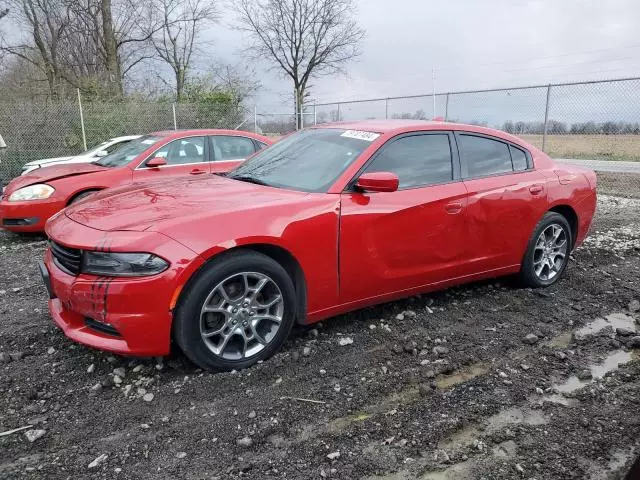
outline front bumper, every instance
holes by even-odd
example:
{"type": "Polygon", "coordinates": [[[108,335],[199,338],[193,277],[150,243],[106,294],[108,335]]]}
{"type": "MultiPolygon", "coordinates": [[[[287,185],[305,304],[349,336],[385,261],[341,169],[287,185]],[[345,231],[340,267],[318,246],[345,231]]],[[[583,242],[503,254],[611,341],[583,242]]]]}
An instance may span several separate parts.
{"type": "Polygon", "coordinates": [[[45,228],[45,224],[48,219],[65,207],[64,201],[55,199],[14,202],[9,202],[7,199],[0,201],[0,228],[16,232],[43,232],[45,228]]]}
{"type": "Polygon", "coordinates": [[[101,277],[83,274],[76,276],[70,275],[57,266],[50,249],[45,252],[43,279],[47,283],[47,274],[50,280],[49,311],[55,323],[68,338],[88,346],[124,355],[145,356],[161,356],[169,354],[172,319],[171,303],[180,287],[188,279],[189,265],[196,269],[201,263],[197,255],[178,243],[160,234],[135,232],[103,232],[80,225],[64,217],[53,220],[53,227],[46,229],[51,238],[74,248],[94,249],[86,246],[104,243],[105,234],[113,241],[108,244],[110,249],[116,251],[114,243],[129,244],[124,248],[142,251],[142,245],[171,262],[171,267],[160,274],[146,277],[101,277]]]}

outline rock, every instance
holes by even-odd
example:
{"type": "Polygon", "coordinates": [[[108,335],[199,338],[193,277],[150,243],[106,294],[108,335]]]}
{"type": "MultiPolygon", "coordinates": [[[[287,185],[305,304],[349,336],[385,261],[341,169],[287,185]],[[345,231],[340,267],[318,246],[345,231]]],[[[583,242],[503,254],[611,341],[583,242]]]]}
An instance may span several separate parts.
{"type": "Polygon", "coordinates": [[[102,389],[102,384],[100,383],[94,384],[91,388],[92,391],[98,391],[102,389]]]}
{"type": "Polygon", "coordinates": [[[353,344],[353,339],[350,337],[341,337],[338,342],[340,346],[344,346],[348,345],[353,344]]]}
{"type": "Polygon", "coordinates": [[[579,421],[580,425],[586,428],[587,427],[588,427],[590,423],[588,419],[585,417],[581,417],[579,421]]]}
{"type": "Polygon", "coordinates": [[[146,402],[151,402],[154,398],[154,394],[152,393],[147,393],[143,395],[143,400],[146,402]]]}
{"type": "Polygon", "coordinates": [[[520,473],[524,473],[524,469],[519,463],[515,465],[515,469],[520,473]]]}
{"type": "Polygon", "coordinates": [[[116,385],[120,385],[122,382],[123,381],[121,377],[117,375],[114,375],[113,379],[113,383],[116,385]]]}
{"type": "Polygon", "coordinates": [[[537,343],[539,339],[537,335],[531,333],[531,334],[526,335],[523,339],[523,343],[530,345],[533,345],[537,343]]]}
{"type": "Polygon", "coordinates": [[[628,307],[629,311],[633,313],[638,312],[640,311],[640,301],[636,299],[629,301],[628,307]]]}
{"type": "Polygon", "coordinates": [[[404,320],[405,316],[403,313],[401,313],[395,316],[396,320],[404,320]]]}
{"type": "Polygon", "coordinates": [[[294,361],[298,361],[300,359],[300,355],[299,352],[295,351],[292,354],[292,360],[294,361]]]}
{"type": "Polygon", "coordinates": [[[117,362],[117,358],[113,356],[110,356],[106,358],[106,360],[107,362],[112,364],[117,362]]]}
{"type": "Polygon", "coordinates": [[[579,372],[578,371],[577,377],[579,380],[584,381],[590,380],[593,378],[592,373],[590,370],[586,369],[579,372]]]}
{"type": "Polygon", "coordinates": [[[415,312],[411,310],[408,310],[402,313],[407,317],[411,318],[415,318],[417,316],[416,312],[415,312]]]}
{"type": "Polygon", "coordinates": [[[251,437],[247,436],[240,439],[236,440],[236,444],[241,447],[248,448],[252,446],[253,445],[253,441],[251,437]]]}
{"type": "Polygon", "coordinates": [[[308,347],[304,347],[302,353],[303,356],[309,356],[311,352],[311,348],[307,346],[308,347]]]}
{"type": "Polygon", "coordinates": [[[182,451],[176,453],[176,458],[181,459],[186,457],[187,455],[187,453],[182,451]]]}
{"type": "Polygon", "coordinates": [[[433,314],[434,312],[430,307],[426,306],[425,309],[426,312],[430,314],[433,314]]]}
{"type": "Polygon", "coordinates": [[[255,410],[253,410],[248,414],[248,418],[252,419],[256,418],[256,414],[255,410]]]}
{"type": "Polygon", "coordinates": [[[433,353],[439,356],[441,356],[446,355],[449,351],[450,350],[446,347],[440,346],[435,346],[432,350],[433,353]]]}
{"type": "Polygon", "coordinates": [[[117,376],[121,378],[121,379],[125,377],[126,376],[126,372],[125,368],[121,367],[117,367],[119,368],[115,368],[113,371],[114,376],[117,376]]]}
{"type": "Polygon", "coordinates": [[[374,324],[370,324],[369,327],[370,330],[374,330],[378,327],[374,324]]]}
{"type": "Polygon", "coordinates": [[[425,372],[425,377],[429,379],[435,378],[436,375],[434,371],[430,369],[425,372]]]}
{"type": "Polygon", "coordinates": [[[136,365],[132,370],[133,373],[138,373],[143,370],[143,365],[136,365]]]}
{"type": "Polygon", "coordinates": [[[501,371],[499,372],[498,373],[499,377],[502,378],[507,378],[508,376],[505,372],[501,371]]]}
{"type": "Polygon", "coordinates": [[[319,333],[317,329],[311,329],[309,332],[309,336],[311,336],[313,338],[317,338],[319,335],[319,333]]]}
{"type": "Polygon", "coordinates": [[[554,355],[559,359],[562,360],[566,360],[567,356],[563,351],[556,351],[554,355]]]}
{"type": "Polygon", "coordinates": [[[275,384],[279,384],[282,383],[283,380],[282,377],[278,377],[275,381],[275,384]]]}
{"type": "Polygon", "coordinates": [[[88,466],[89,470],[97,467],[104,462],[108,458],[108,454],[102,454],[99,456],[91,462],[88,466]]]}
{"type": "Polygon", "coordinates": [[[56,349],[53,347],[49,347],[47,351],[47,354],[51,355],[55,353],[56,349]]]}
{"type": "Polygon", "coordinates": [[[46,434],[46,430],[39,429],[35,429],[33,430],[29,430],[24,433],[27,439],[32,443],[46,434]]]}
{"type": "Polygon", "coordinates": [[[627,337],[632,336],[635,334],[635,330],[633,329],[628,328],[624,327],[619,327],[617,328],[616,329],[616,334],[619,336],[627,337]]]}
{"type": "Polygon", "coordinates": [[[327,455],[327,458],[330,460],[335,460],[339,458],[340,458],[340,452],[338,451],[334,452],[333,452],[327,455]]]}
{"type": "Polygon", "coordinates": [[[0,364],[5,364],[10,362],[11,360],[10,356],[6,353],[2,352],[0,352],[0,364]]]}
{"type": "Polygon", "coordinates": [[[389,369],[385,366],[383,366],[382,365],[381,370],[383,374],[387,374],[388,370],[389,369]]]}
{"type": "Polygon", "coordinates": [[[24,353],[20,351],[16,351],[18,352],[11,352],[9,355],[11,360],[14,361],[18,361],[24,358],[24,353]]]}
{"type": "Polygon", "coordinates": [[[397,345],[393,345],[392,349],[393,353],[397,354],[401,354],[403,350],[400,346],[396,344],[397,345]]]}
{"type": "Polygon", "coordinates": [[[403,347],[404,351],[408,353],[413,353],[413,352],[417,347],[417,343],[414,341],[408,341],[403,347]]]}
{"type": "Polygon", "coordinates": [[[640,348],[640,336],[635,336],[633,337],[632,337],[628,340],[627,345],[630,348],[640,348]]]}
{"type": "Polygon", "coordinates": [[[95,366],[96,365],[92,364],[87,368],[87,373],[93,373],[95,370],[95,366]]]}

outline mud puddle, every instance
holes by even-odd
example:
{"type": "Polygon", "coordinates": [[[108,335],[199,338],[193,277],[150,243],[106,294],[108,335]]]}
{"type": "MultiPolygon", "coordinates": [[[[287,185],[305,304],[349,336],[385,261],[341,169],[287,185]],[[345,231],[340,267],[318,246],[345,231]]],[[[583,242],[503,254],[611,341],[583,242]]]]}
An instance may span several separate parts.
{"type": "Polygon", "coordinates": [[[553,385],[553,390],[561,394],[571,393],[591,383],[595,380],[603,378],[608,373],[618,369],[620,365],[630,362],[637,355],[623,350],[617,350],[612,352],[600,363],[589,365],[588,369],[591,374],[592,379],[584,379],[582,380],[575,375],[570,376],[565,382],[553,385]]]}

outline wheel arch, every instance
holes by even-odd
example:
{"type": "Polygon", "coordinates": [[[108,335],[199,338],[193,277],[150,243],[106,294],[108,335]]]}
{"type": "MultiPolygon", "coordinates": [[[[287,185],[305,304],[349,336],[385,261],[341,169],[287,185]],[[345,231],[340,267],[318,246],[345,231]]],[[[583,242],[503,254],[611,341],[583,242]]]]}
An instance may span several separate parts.
{"type": "Polygon", "coordinates": [[[177,309],[184,295],[192,281],[194,281],[203,270],[214,262],[223,262],[225,257],[231,254],[244,251],[251,251],[259,253],[271,258],[283,267],[293,282],[296,294],[296,303],[297,307],[296,318],[296,322],[300,324],[305,324],[307,305],[307,284],[303,270],[298,260],[288,249],[276,244],[260,242],[261,243],[247,243],[223,250],[215,253],[205,260],[196,271],[191,274],[189,278],[184,284],[179,294],[175,307],[177,309]]]}
{"type": "Polygon", "coordinates": [[[93,193],[98,192],[102,190],[102,188],[97,187],[94,187],[90,188],[84,188],[72,194],[68,200],[67,199],[66,206],[70,206],[72,202],[80,196],[86,193],[93,193]]]}
{"type": "Polygon", "coordinates": [[[567,221],[571,229],[572,250],[575,245],[577,238],[579,226],[579,221],[578,216],[576,212],[570,205],[566,204],[558,204],[549,209],[549,212],[554,212],[559,214],[563,216],[567,221]]]}

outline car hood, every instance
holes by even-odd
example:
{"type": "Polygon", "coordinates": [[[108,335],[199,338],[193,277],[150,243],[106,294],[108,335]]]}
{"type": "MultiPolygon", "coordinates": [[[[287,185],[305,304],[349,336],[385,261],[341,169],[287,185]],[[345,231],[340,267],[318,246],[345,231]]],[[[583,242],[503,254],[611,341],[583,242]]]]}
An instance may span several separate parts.
{"type": "Polygon", "coordinates": [[[24,167],[36,166],[40,165],[44,165],[57,162],[69,160],[75,158],[74,156],[66,156],[64,157],[59,157],[36,160],[29,162],[24,165],[24,167]]]}
{"type": "Polygon", "coordinates": [[[108,168],[93,164],[65,164],[61,165],[55,165],[37,169],[16,178],[7,185],[7,192],[10,193],[24,187],[35,184],[44,183],[48,183],[58,179],[68,177],[108,170],[108,168]]]}
{"type": "Polygon", "coordinates": [[[103,231],[160,231],[195,218],[212,217],[222,213],[227,214],[277,204],[300,201],[306,193],[267,187],[213,175],[204,178],[178,177],[169,181],[134,184],[101,192],[64,210],[67,217],[80,224],[103,231]]]}

